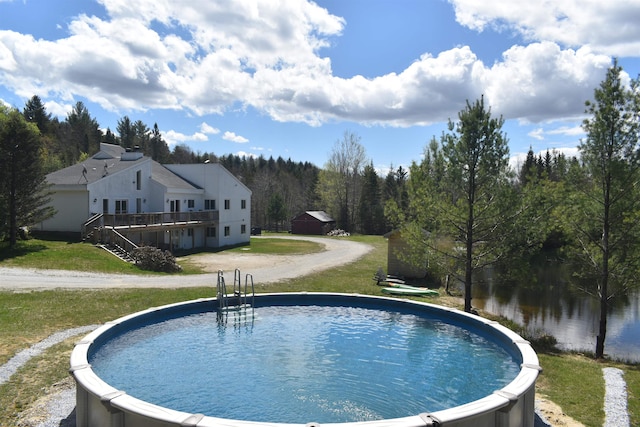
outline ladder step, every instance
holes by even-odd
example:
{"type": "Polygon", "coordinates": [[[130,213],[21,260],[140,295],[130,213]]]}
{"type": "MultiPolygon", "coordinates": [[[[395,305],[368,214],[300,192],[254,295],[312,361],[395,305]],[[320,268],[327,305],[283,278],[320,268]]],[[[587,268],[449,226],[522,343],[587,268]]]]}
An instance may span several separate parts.
{"type": "Polygon", "coordinates": [[[240,304],[238,305],[230,305],[223,307],[220,308],[221,311],[238,311],[245,310],[253,307],[249,304],[240,304]]]}

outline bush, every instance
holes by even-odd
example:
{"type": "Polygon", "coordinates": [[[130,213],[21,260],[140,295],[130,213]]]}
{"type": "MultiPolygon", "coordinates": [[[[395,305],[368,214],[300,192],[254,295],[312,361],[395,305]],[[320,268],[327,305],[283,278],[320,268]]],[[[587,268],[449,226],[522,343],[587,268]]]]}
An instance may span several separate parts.
{"type": "Polygon", "coordinates": [[[143,246],[134,249],[131,253],[136,265],[141,269],[146,270],[171,273],[178,272],[182,270],[181,266],[176,262],[176,258],[168,251],[163,251],[160,249],[150,246],[143,246]]]}

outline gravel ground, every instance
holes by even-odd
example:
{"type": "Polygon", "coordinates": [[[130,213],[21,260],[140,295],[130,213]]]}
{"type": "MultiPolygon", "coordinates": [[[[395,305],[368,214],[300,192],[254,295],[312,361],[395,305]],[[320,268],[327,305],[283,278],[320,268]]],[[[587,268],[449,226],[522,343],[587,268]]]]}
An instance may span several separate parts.
{"type": "Polygon", "coordinates": [[[43,340],[29,348],[21,351],[14,356],[6,363],[0,367],[0,385],[4,384],[15,372],[31,358],[37,356],[47,349],[65,340],[74,336],[87,333],[97,328],[99,325],[90,325],[86,326],[70,329],[56,333],[43,340]]]}
{"type": "MultiPolygon", "coordinates": [[[[203,254],[192,258],[210,273],[183,277],[179,280],[172,276],[164,277],[120,275],[110,275],[95,273],[13,268],[0,267],[0,289],[26,290],[31,289],[84,289],[142,287],[164,287],[171,288],[215,285],[218,270],[224,271],[226,277],[233,277],[234,269],[239,268],[243,274],[251,273],[257,283],[271,283],[298,277],[355,261],[371,250],[369,245],[356,242],[334,239],[287,236],[282,238],[316,241],[324,245],[326,250],[318,253],[294,256],[256,255],[251,253],[219,254],[203,254]]],[[[75,385],[70,378],[45,391],[44,395],[22,415],[19,425],[26,427],[75,427],[75,385]]],[[[619,369],[605,367],[603,371],[606,387],[605,404],[606,426],[629,427],[626,385],[619,369]]],[[[22,365],[48,348],[73,336],[84,334],[94,329],[99,325],[89,325],[58,332],[16,355],[0,368],[0,385],[7,381],[22,365]]],[[[559,407],[542,399],[536,399],[535,427],[573,426],[580,425],[564,415],[559,407]]]]}
{"type": "Polygon", "coordinates": [[[605,426],[626,427],[630,425],[630,421],[627,409],[627,401],[628,399],[625,380],[623,376],[625,372],[616,368],[603,368],[603,374],[605,382],[605,396],[604,400],[605,420],[605,426]]]}

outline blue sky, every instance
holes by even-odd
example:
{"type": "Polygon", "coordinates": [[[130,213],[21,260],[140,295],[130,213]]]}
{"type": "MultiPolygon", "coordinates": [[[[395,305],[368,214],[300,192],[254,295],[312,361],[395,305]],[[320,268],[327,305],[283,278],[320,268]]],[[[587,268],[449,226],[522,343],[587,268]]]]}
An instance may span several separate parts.
{"type": "Polygon", "coordinates": [[[426,143],[446,129],[447,118],[456,119],[466,102],[484,96],[494,115],[503,115],[513,161],[526,153],[530,146],[537,152],[558,149],[573,155],[581,137],[584,108],[615,56],[631,78],[638,77],[640,65],[640,0],[602,2],[598,0],[531,1],[419,0],[332,0],[275,2],[271,0],[198,1],[154,0],[0,0],[0,102],[22,109],[30,96],[39,95],[50,112],[63,120],[76,102],[83,101],[102,127],[113,130],[124,115],[152,126],[157,122],[168,144],[187,143],[194,151],[282,157],[323,166],[335,144],[348,131],[357,134],[374,166],[384,175],[390,166],[405,166],[420,160],[426,143]]]}

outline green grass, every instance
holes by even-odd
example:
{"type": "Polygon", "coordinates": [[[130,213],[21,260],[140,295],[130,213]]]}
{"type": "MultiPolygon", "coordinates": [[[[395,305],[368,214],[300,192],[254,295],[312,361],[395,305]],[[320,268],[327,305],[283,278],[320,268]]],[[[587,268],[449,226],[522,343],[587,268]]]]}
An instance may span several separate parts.
{"type": "Polygon", "coordinates": [[[264,237],[266,238],[252,239],[249,246],[244,246],[231,249],[226,252],[235,252],[259,254],[284,255],[301,254],[307,254],[323,251],[323,245],[313,242],[301,240],[274,238],[264,237]]]}
{"type": "Polygon", "coordinates": [[[147,274],[133,265],[123,262],[116,257],[99,248],[87,243],[52,240],[33,239],[25,241],[20,241],[11,249],[6,242],[0,243],[0,266],[7,267],[35,267],[45,269],[74,270],[113,273],[140,274],[147,274]]]}
{"type": "MultiPolygon", "coordinates": [[[[211,288],[181,288],[171,289],[56,290],[32,292],[16,292],[0,291],[0,364],[4,363],[17,352],[34,344],[57,331],[73,327],[105,322],[133,312],[174,302],[213,296],[211,288]]],[[[586,357],[570,354],[538,354],[543,371],[537,383],[537,390],[563,408],[564,412],[588,426],[601,426],[604,418],[602,406],[604,389],[601,369],[606,366],[615,366],[624,370],[629,394],[629,407],[632,425],[640,425],[640,366],[595,361],[586,357]]],[[[304,277],[262,286],[256,276],[257,292],[314,291],[358,293],[380,295],[380,288],[370,279],[379,266],[386,266],[387,248],[385,239],[378,236],[350,236],[348,240],[364,242],[373,246],[373,251],[354,263],[304,277]]],[[[17,413],[26,408],[42,395],[44,389],[68,377],[69,356],[75,340],[71,339],[54,347],[34,358],[4,385],[0,387],[0,425],[17,426],[17,413]]],[[[9,258],[5,248],[0,248],[0,266],[36,267],[44,264],[62,268],[52,258],[65,258],[58,253],[68,251],[67,256],[74,254],[84,260],[82,269],[111,272],[129,272],[99,265],[111,264],[111,255],[97,250],[95,265],[89,258],[76,254],[89,251],[93,248],[86,244],[43,241],[29,241],[9,258]]],[[[273,239],[252,239],[250,252],[256,253],[281,254],[293,245],[296,249],[292,253],[310,253],[321,249],[315,244],[297,246],[297,241],[273,239]]],[[[438,298],[420,299],[449,306],[461,307],[461,299],[442,296],[438,298]]],[[[243,251],[242,247],[231,251],[243,251]]]]}
{"type": "Polygon", "coordinates": [[[588,427],[599,427],[603,425],[604,418],[603,403],[605,389],[602,371],[603,364],[583,356],[566,354],[562,355],[539,354],[540,363],[544,370],[537,383],[537,391],[562,407],[563,411],[588,427]]]}

